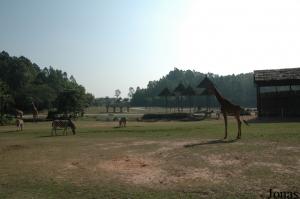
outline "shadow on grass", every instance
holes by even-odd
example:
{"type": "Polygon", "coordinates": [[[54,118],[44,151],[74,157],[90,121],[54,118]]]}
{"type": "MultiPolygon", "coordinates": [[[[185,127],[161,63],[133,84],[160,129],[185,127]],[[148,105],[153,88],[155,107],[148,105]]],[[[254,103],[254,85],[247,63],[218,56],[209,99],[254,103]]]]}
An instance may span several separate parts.
{"type": "Polygon", "coordinates": [[[252,123],[279,123],[300,122],[300,117],[290,117],[286,118],[276,117],[257,117],[253,118],[246,121],[251,124],[252,123]]]}
{"type": "Polygon", "coordinates": [[[73,134],[65,135],[60,134],[54,135],[50,135],[52,134],[48,135],[44,135],[38,136],[38,138],[42,138],[53,137],[61,137],[61,136],[65,137],[70,136],[75,136],[73,134]]]}
{"type": "Polygon", "coordinates": [[[7,131],[1,131],[0,133],[3,134],[1,133],[5,134],[12,133],[18,133],[16,132],[21,133],[23,132],[19,130],[20,131],[16,130],[9,130],[7,131]]]}
{"type": "Polygon", "coordinates": [[[219,144],[225,144],[234,143],[239,139],[227,140],[223,140],[219,139],[217,140],[213,140],[205,142],[191,144],[187,144],[183,146],[186,148],[191,147],[204,145],[219,144]]]}

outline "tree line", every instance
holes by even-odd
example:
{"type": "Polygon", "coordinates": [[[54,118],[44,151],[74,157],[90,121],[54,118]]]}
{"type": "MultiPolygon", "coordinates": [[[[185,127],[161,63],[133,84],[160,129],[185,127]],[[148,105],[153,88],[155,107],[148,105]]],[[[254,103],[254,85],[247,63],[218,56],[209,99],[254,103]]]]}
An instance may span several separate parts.
{"type": "Polygon", "coordinates": [[[75,114],[83,111],[83,109],[92,103],[95,97],[91,94],[86,92],[85,88],[82,85],[78,84],[73,76],[69,76],[66,72],[51,67],[40,68],[37,64],[33,63],[27,58],[23,56],[18,57],[10,56],[7,52],[3,51],[0,54],[0,99],[1,119],[5,113],[13,113],[15,109],[19,109],[28,112],[32,110],[32,102],[35,103],[39,110],[48,109],[55,109],[56,112],[61,113],[71,113],[75,114]]]}
{"type": "Polygon", "coordinates": [[[183,107],[191,107],[189,106],[198,107],[214,107],[219,106],[214,96],[204,95],[199,95],[203,92],[197,88],[198,84],[207,76],[215,85],[222,95],[231,101],[244,107],[256,107],[256,90],[253,78],[253,73],[247,73],[235,75],[230,75],[222,76],[211,73],[206,74],[190,70],[180,70],[174,67],[174,70],[170,71],[167,75],[156,81],[149,81],[147,88],[143,88],[137,87],[136,91],[133,96],[131,102],[131,106],[166,106],[166,101],[162,91],[170,92],[169,96],[168,105],[170,107],[178,107],[178,104],[183,107]],[[164,90],[168,88],[168,91],[164,90]]]}
{"type": "Polygon", "coordinates": [[[119,112],[123,112],[123,109],[126,108],[126,111],[129,112],[130,106],[130,102],[134,94],[135,90],[133,87],[129,87],[127,97],[123,98],[119,96],[121,96],[121,91],[120,89],[116,89],[113,97],[105,96],[107,97],[97,98],[95,99],[92,105],[97,106],[102,106],[106,108],[106,112],[114,112],[112,113],[119,112]]]}

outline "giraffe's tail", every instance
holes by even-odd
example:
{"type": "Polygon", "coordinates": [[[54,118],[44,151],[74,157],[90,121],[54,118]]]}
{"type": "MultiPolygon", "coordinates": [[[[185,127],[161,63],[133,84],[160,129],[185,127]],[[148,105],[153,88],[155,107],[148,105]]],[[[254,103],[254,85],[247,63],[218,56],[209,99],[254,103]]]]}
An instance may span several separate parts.
{"type": "Polygon", "coordinates": [[[243,118],[243,122],[248,126],[249,126],[249,123],[245,120],[243,118]]]}
{"type": "MultiPolygon", "coordinates": [[[[242,120],[244,123],[245,124],[248,126],[249,126],[249,124],[243,117],[242,115],[242,120]]],[[[248,111],[243,108],[240,108],[242,109],[242,112],[246,113],[248,111]]]]}

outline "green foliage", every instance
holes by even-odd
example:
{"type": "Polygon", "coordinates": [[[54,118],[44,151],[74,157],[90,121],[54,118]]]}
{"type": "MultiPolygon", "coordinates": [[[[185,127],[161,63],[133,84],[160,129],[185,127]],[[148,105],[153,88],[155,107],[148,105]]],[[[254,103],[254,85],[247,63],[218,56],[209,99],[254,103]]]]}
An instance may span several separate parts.
{"type": "MultiPolygon", "coordinates": [[[[188,70],[184,71],[176,68],[168,74],[157,81],[149,81],[147,88],[143,89],[137,88],[135,92],[131,101],[131,105],[136,106],[164,106],[166,100],[162,97],[158,97],[160,93],[167,87],[172,93],[181,82],[184,87],[192,86],[190,87],[197,91],[196,87],[205,77],[207,75],[209,79],[213,82],[222,95],[227,98],[234,103],[239,104],[245,107],[252,107],[256,106],[256,95],[255,88],[253,80],[253,73],[248,73],[235,75],[231,75],[221,76],[210,73],[206,74],[194,71],[188,70]]],[[[196,95],[195,100],[197,106],[207,106],[207,101],[205,97],[197,96],[196,95]]],[[[214,97],[209,97],[210,104],[217,107],[218,103],[214,97]]],[[[184,97],[183,102],[184,106],[188,106],[190,101],[189,97],[184,97]]],[[[170,103],[171,106],[176,106],[176,99],[174,96],[170,103]]]]}
{"type": "Polygon", "coordinates": [[[2,125],[8,123],[8,122],[10,119],[6,117],[5,117],[4,113],[7,112],[7,108],[12,102],[12,97],[9,92],[9,88],[8,88],[7,84],[1,81],[0,82],[0,124],[2,125]]]}
{"type": "MultiPolygon", "coordinates": [[[[12,57],[4,51],[0,53],[0,82],[7,87],[8,93],[11,98],[10,102],[6,112],[12,112],[16,108],[26,111],[32,110],[31,102],[34,101],[39,110],[45,109],[54,108],[61,103],[57,103],[62,97],[65,91],[73,90],[76,94],[72,97],[80,97],[77,99],[72,99],[72,104],[80,107],[73,107],[72,110],[83,109],[82,107],[86,107],[93,103],[94,97],[91,93],[86,93],[84,87],[78,84],[73,76],[68,77],[68,73],[55,69],[52,67],[42,69],[37,65],[33,63],[28,59],[22,56],[20,57],[12,57]]],[[[68,109],[63,109],[63,111],[70,110],[68,109]]]]}
{"type": "Polygon", "coordinates": [[[80,113],[83,112],[84,106],[84,93],[74,89],[75,90],[65,90],[59,93],[57,98],[56,101],[56,105],[58,112],[58,113],[62,113],[66,115],[71,114],[75,116],[80,113]]]}

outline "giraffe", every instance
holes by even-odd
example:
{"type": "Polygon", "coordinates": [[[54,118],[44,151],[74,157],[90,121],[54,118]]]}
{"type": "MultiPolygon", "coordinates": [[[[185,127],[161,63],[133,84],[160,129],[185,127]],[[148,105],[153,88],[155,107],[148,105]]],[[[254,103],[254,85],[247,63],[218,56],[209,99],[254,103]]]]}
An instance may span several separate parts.
{"type": "Polygon", "coordinates": [[[36,122],[38,118],[38,111],[33,101],[32,100],[32,104],[33,108],[32,110],[33,118],[34,122],[36,122]]]}
{"type": "MultiPolygon", "coordinates": [[[[214,95],[220,104],[221,106],[221,113],[223,114],[225,126],[225,134],[224,139],[228,138],[227,137],[227,117],[229,114],[233,114],[235,117],[237,121],[238,127],[238,132],[236,140],[241,138],[241,125],[242,123],[240,119],[240,112],[244,109],[237,105],[236,105],[232,103],[221,95],[212,82],[206,77],[205,78],[198,86],[199,88],[203,88],[203,87],[207,89],[207,91],[214,95]]],[[[248,123],[247,122],[243,120],[246,125],[248,125],[248,123]]]]}

